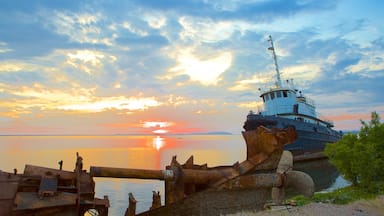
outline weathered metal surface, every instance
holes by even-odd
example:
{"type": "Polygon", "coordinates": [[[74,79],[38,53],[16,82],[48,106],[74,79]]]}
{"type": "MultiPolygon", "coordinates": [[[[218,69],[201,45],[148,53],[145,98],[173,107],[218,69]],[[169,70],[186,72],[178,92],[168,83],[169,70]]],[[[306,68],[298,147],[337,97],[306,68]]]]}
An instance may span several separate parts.
{"type": "Polygon", "coordinates": [[[11,215],[12,210],[13,206],[13,201],[16,195],[18,187],[18,183],[20,179],[21,178],[17,175],[0,171],[0,216],[7,215],[11,215]]]}
{"type": "MultiPolygon", "coordinates": [[[[168,170],[147,170],[141,169],[119,168],[103,167],[99,167],[91,166],[90,172],[93,177],[99,177],[122,178],[129,178],[146,179],[169,180],[176,180],[177,176],[176,172],[170,169],[168,170]]],[[[188,169],[182,169],[184,183],[206,184],[212,181],[215,181],[221,179],[226,176],[230,175],[234,168],[219,168],[217,169],[208,169],[204,170],[188,169]]]]}
{"type": "Polygon", "coordinates": [[[56,177],[43,177],[42,179],[41,177],[40,185],[38,193],[39,197],[53,196],[56,195],[57,192],[58,180],[56,177]]]}
{"type": "Polygon", "coordinates": [[[94,198],[95,190],[95,184],[92,177],[82,169],[82,159],[77,153],[77,158],[74,172],[60,170],[30,165],[26,165],[23,174],[15,174],[0,172],[0,216],[7,215],[18,215],[16,216],[33,215],[45,216],[52,215],[60,216],[73,215],[83,215],[86,211],[91,210],[98,213],[96,215],[108,215],[109,201],[107,196],[102,199],[94,198]]]}
{"type": "Polygon", "coordinates": [[[64,207],[77,204],[76,203],[76,198],[77,198],[76,194],[63,192],[53,196],[41,198],[35,195],[37,194],[33,192],[18,192],[16,195],[15,201],[14,202],[15,206],[14,211],[17,212],[17,211],[32,210],[34,211],[38,209],[48,208],[55,207],[64,207]]]}
{"type": "Polygon", "coordinates": [[[285,172],[286,178],[286,187],[292,188],[295,191],[308,197],[312,196],[314,192],[315,188],[313,179],[307,174],[303,172],[293,170],[286,173],[285,172]]]}
{"type": "MultiPolygon", "coordinates": [[[[227,176],[221,180],[215,183],[215,187],[218,187],[225,182],[238,176],[248,174],[255,171],[256,167],[261,164],[266,160],[271,159],[271,155],[274,154],[280,155],[275,162],[276,166],[280,158],[283,151],[283,146],[287,144],[291,143],[297,138],[297,134],[295,130],[291,127],[283,130],[277,129],[270,129],[260,126],[256,130],[252,131],[247,131],[242,133],[247,145],[247,160],[244,161],[237,166],[237,172],[232,172],[232,176],[227,176]]],[[[273,167],[274,170],[277,167],[273,167]]]]}
{"type": "MultiPolygon", "coordinates": [[[[288,151],[283,151],[276,170],[277,173],[282,176],[285,177],[285,173],[291,170],[292,170],[293,164],[293,155],[288,151]]],[[[274,186],[273,188],[272,186],[271,194],[273,202],[277,204],[281,204],[285,196],[285,191],[284,187],[280,186],[274,186]]],[[[283,182],[284,180],[284,184],[286,184],[286,180],[284,177],[283,182]]]]}
{"type": "Polygon", "coordinates": [[[76,174],[73,172],[60,170],[49,168],[31,165],[25,165],[24,172],[24,176],[45,176],[48,174],[51,176],[60,176],[60,179],[65,180],[74,180],[72,179],[76,178],[76,174]]]}
{"type": "Polygon", "coordinates": [[[183,199],[156,209],[136,214],[139,215],[148,215],[152,216],[165,215],[206,215],[215,216],[233,214],[241,212],[253,212],[262,210],[266,202],[270,196],[270,188],[260,188],[258,189],[252,188],[250,189],[242,189],[222,190],[218,191],[212,190],[205,190],[191,194],[183,199]]]}
{"type": "Polygon", "coordinates": [[[297,134],[293,127],[289,127],[283,130],[279,129],[270,129],[260,126],[254,130],[242,132],[242,134],[245,140],[247,148],[247,160],[254,160],[255,157],[264,158],[279,149],[283,149],[284,145],[294,142],[297,138],[297,134]]]}
{"type": "Polygon", "coordinates": [[[94,177],[102,177],[123,178],[127,178],[148,179],[156,179],[160,180],[171,179],[173,178],[173,173],[172,171],[160,170],[156,170],[134,169],[118,168],[106,167],[101,167],[91,166],[90,169],[90,174],[94,177]]]}
{"type": "Polygon", "coordinates": [[[279,187],[283,186],[284,180],[282,175],[275,173],[262,173],[258,174],[254,174],[250,175],[240,176],[227,182],[223,185],[222,189],[237,189],[264,188],[279,187]]]}

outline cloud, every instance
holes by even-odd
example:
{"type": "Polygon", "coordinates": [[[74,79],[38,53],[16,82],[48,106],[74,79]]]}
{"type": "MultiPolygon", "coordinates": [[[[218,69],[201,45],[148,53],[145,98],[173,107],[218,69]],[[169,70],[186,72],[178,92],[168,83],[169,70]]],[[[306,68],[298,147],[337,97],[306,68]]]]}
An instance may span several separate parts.
{"type": "Polygon", "coordinates": [[[106,97],[97,99],[97,101],[88,102],[77,104],[62,105],[56,108],[70,111],[70,110],[74,111],[93,112],[100,112],[110,110],[123,110],[130,111],[143,110],[153,107],[162,105],[156,99],[152,97],[146,98],[139,98],[133,97],[127,98],[123,96],[117,97],[106,97]]]}
{"type": "MultiPolygon", "coordinates": [[[[267,83],[271,83],[272,81],[272,76],[263,76],[263,77],[258,74],[257,74],[249,79],[248,79],[236,81],[235,85],[229,88],[227,88],[231,91],[245,91],[255,89],[258,85],[258,89],[259,88],[267,83]]],[[[269,73],[263,73],[266,74],[271,74],[269,73]]]]}
{"type": "Polygon", "coordinates": [[[143,19],[147,22],[150,27],[156,29],[160,29],[165,26],[167,21],[167,17],[164,15],[160,13],[145,13],[143,17],[143,19]]]}
{"type": "Polygon", "coordinates": [[[0,62],[0,73],[10,72],[14,72],[30,70],[34,70],[38,67],[36,65],[24,63],[25,62],[20,62],[16,61],[12,62],[8,61],[9,62],[0,62]]]}
{"type": "Polygon", "coordinates": [[[157,101],[154,97],[134,97],[116,96],[104,97],[96,96],[96,88],[89,89],[80,87],[67,90],[61,90],[48,88],[40,84],[36,83],[31,87],[26,86],[18,87],[2,84],[0,82],[0,92],[6,93],[18,97],[13,100],[5,100],[3,104],[3,109],[7,110],[8,115],[14,111],[13,116],[16,116],[23,113],[29,113],[36,108],[41,111],[48,110],[59,110],[81,112],[91,112],[89,113],[100,112],[110,110],[122,110],[129,111],[144,110],[153,107],[160,106],[161,102],[157,101]]]}
{"type": "Polygon", "coordinates": [[[12,51],[12,49],[7,48],[7,43],[3,42],[0,42],[0,53],[3,53],[12,51]]]}
{"type": "Polygon", "coordinates": [[[179,33],[182,40],[192,40],[198,43],[203,42],[211,43],[218,42],[224,40],[228,40],[232,36],[235,31],[245,29],[241,24],[233,22],[225,21],[215,22],[210,19],[197,19],[194,17],[181,17],[179,20],[180,25],[183,27],[183,31],[179,33]]]}
{"type": "Polygon", "coordinates": [[[261,109],[262,111],[263,105],[264,104],[260,101],[254,101],[250,102],[238,103],[237,106],[241,108],[253,109],[257,108],[259,112],[261,109]]]}
{"type": "MultiPolygon", "coordinates": [[[[100,52],[88,50],[76,50],[75,53],[69,53],[67,54],[68,58],[66,62],[68,64],[74,67],[87,73],[87,74],[91,74],[95,71],[100,71],[103,66],[102,60],[105,58],[104,54],[100,52]]],[[[112,61],[117,58],[112,56],[112,61]]]]}
{"type": "Polygon", "coordinates": [[[361,73],[368,76],[372,76],[374,72],[379,71],[384,71],[384,52],[382,51],[368,51],[363,53],[362,52],[363,56],[357,64],[355,64],[351,65],[346,68],[348,72],[355,73],[361,73]]]}
{"type": "Polygon", "coordinates": [[[157,121],[146,121],[144,122],[143,123],[143,127],[146,128],[155,128],[157,127],[162,128],[171,126],[175,123],[171,122],[157,121]]]}
{"type": "Polygon", "coordinates": [[[226,71],[231,65],[232,61],[232,53],[228,52],[219,53],[214,56],[204,59],[200,59],[194,54],[192,49],[183,49],[185,50],[180,50],[178,54],[176,54],[177,65],[169,69],[166,79],[173,79],[175,76],[186,75],[190,78],[191,81],[196,81],[204,85],[216,85],[220,80],[220,75],[226,71]]]}
{"type": "Polygon", "coordinates": [[[90,13],[86,12],[80,13],[76,13],[68,11],[55,11],[52,13],[47,13],[51,18],[47,20],[46,28],[52,27],[57,34],[64,35],[68,37],[71,41],[81,43],[98,44],[102,44],[110,46],[113,44],[114,35],[104,29],[102,30],[101,22],[103,21],[103,15],[100,13],[90,13]]]}
{"type": "Polygon", "coordinates": [[[284,69],[282,73],[283,76],[289,78],[294,78],[298,80],[302,80],[306,82],[310,80],[314,80],[321,72],[321,64],[317,64],[311,63],[313,64],[300,64],[292,66],[286,67],[284,69]]]}
{"type": "Polygon", "coordinates": [[[148,35],[148,32],[147,32],[136,27],[133,27],[133,26],[130,22],[126,21],[122,24],[123,28],[127,29],[132,33],[139,36],[143,37],[148,35]]]}

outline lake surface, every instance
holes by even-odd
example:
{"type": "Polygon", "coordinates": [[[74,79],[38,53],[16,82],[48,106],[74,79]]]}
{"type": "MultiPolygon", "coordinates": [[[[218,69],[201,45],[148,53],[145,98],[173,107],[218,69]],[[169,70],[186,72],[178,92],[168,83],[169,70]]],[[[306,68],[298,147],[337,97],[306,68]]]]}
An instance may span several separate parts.
{"type": "MultiPolygon", "coordinates": [[[[96,166],[143,169],[163,169],[170,164],[172,157],[176,155],[179,163],[183,164],[192,154],[195,164],[206,164],[210,167],[221,165],[231,165],[237,162],[243,162],[246,158],[246,145],[241,135],[176,135],[174,136],[59,136],[0,136],[0,170],[10,172],[15,168],[22,173],[26,164],[55,168],[59,168],[58,161],[63,160],[63,170],[74,171],[77,151],[83,158],[83,168],[89,171],[89,166],[96,166]]],[[[162,181],[154,180],[120,179],[104,178],[95,178],[96,186],[96,197],[102,198],[104,194],[108,196],[111,204],[109,211],[110,215],[123,215],[128,205],[128,193],[132,192],[137,202],[137,212],[148,210],[152,201],[152,191],[159,191],[162,195],[162,201],[164,205],[164,185],[162,181]]],[[[320,174],[320,176],[329,176],[326,172],[332,172],[322,165],[304,169],[320,174]]],[[[319,188],[329,187],[329,185],[319,188]]]]}

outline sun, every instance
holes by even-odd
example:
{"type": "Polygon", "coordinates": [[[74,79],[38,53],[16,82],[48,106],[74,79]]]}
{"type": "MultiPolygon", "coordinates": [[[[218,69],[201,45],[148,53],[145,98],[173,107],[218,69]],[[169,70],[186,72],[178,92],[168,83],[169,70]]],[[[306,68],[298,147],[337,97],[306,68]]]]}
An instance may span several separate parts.
{"type": "Polygon", "coordinates": [[[159,129],[151,131],[156,134],[164,134],[168,133],[168,131],[163,129],[159,129]]]}

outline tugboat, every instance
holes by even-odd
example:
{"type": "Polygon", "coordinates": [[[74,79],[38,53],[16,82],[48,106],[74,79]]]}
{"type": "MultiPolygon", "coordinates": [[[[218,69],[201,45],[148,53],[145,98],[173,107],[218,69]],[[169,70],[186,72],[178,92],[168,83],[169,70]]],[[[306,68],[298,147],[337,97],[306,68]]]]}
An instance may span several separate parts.
{"type": "Polygon", "coordinates": [[[301,91],[297,90],[293,85],[293,81],[288,80],[283,85],[280,74],[274,44],[271,36],[269,36],[270,47],[267,49],[272,52],[277,78],[276,85],[268,90],[262,92],[260,96],[263,99],[264,109],[257,112],[250,111],[247,117],[243,127],[246,131],[253,130],[260,126],[271,128],[285,128],[292,125],[296,130],[298,134],[298,139],[294,142],[285,146],[285,150],[291,151],[294,156],[295,160],[306,159],[315,159],[319,157],[325,157],[323,151],[326,144],[335,142],[341,139],[342,135],[341,131],[333,130],[334,124],[330,121],[317,117],[315,102],[309,98],[304,96],[301,91]]]}

